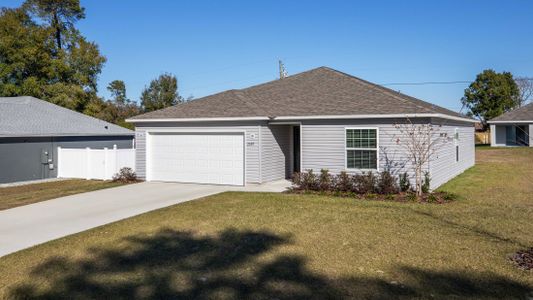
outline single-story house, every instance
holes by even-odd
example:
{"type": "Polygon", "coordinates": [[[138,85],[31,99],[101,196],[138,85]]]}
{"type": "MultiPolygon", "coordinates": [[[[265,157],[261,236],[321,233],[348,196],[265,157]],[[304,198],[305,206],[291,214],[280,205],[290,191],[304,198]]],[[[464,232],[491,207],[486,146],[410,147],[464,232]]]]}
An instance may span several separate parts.
{"type": "Polygon", "coordinates": [[[533,132],[533,103],[530,103],[524,106],[505,113],[488,121],[490,125],[491,141],[491,146],[526,146],[533,147],[533,137],[529,134],[533,132]]]}
{"type": "Polygon", "coordinates": [[[474,165],[474,121],[460,114],[326,67],[321,67],[306,72],[239,90],[230,90],[134,117],[127,121],[135,123],[136,141],[136,173],[148,181],[164,181],[240,185],[251,183],[261,183],[289,178],[294,172],[327,169],[333,173],[389,170],[395,173],[413,171],[406,165],[407,153],[394,141],[398,131],[394,124],[409,121],[415,123],[436,124],[442,133],[454,140],[437,148],[433,161],[425,167],[431,174],[431,187],[435,188],[474,165]]]}
{"type": "Polygon", "coordinates": [[[73,111],[36,98],[24,96],[26,97],[0,97],[0,183],[45,179],[57,177],[57,147],[72,148],[113,148],[115,144],[117,148],[133,148],[134,138],[134,132],[125,128],[73,111]]]}

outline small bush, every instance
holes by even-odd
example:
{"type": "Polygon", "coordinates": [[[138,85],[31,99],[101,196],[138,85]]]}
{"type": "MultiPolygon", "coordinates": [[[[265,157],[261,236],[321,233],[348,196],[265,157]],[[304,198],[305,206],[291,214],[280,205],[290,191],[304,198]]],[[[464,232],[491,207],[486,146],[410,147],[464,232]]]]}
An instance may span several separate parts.
{"type": "Polygon", "coordinates": [[[319,178],[319,183],[318,183],[320,192],[321,191],[329,191],[333,189],[332,181],[333,183],[332,177],[328,170],[326,169],[321,169],[321,172],[319,178]]]}
{"type": "Polygon", "coordinates": [[[412,192],[408,192],[406,196],[407,201],[414,202],[418,200],[418,198],[416,194],[417,193],[412,192]]]}
{"type": "Polygon", "coordinates": [[[424,172],[424,177],[423,182],[421,187],[422,191],[422,193],[429,193],[430,187],[430,176],[428,171],[424,172]]]}
{"type": "Polygon", "coordinates": [[[113,176],[112,181],[115,182],[130,183],[137,182],[139,181],[136,174],[131,168],[127,167],[124,167],[120,169],[120,171],[113,176]]]}
{"type": "Polygon", "coordinates": [[[372,172],[371,171],[367,173],[365,173],[364,171],[362,175],[356,175],[353,177],[355,192],[359,193],[360,194],[364,194],[375,193],[376,191],[376,178],[372,172]]]}
{"type": "Polygon", "coordinates": [[[377,189],[380,194],[394,194],[398,193],[399,190],[396,179],[389,171],[384,171],[380,173],[378,178],[377,189]]]}
{"type": "Polygon", "coordinates": [[[300,188],[301,186],[301,173],[297,172],[294,172],[291,178],[291,182],[293,186],[293,187],[300,188]]]}
{"type": "Polygon", "coordinates": [[[399,187],[401,192],[406,192],[411,190],[411,186],[408,174],[407,172],[404,173],[399,175],[399,187]]]}
{"type": "Polygon", "coordinates": [[[300,188],[304,190],[309,190],[314,191],[318,190],[319,187],[317,177],[315,173],[314,173],[312,169],[308,169],[306,173],[301,174],[300,188]]]}
{"type": "Polygon", "coordinates": [[[349,174],[347,172],[343,171],[336,177],[335,183],[336,182],[335,188],[337,191],[344,192],[348,192],[352,191],[352,181],[349,174]]]}

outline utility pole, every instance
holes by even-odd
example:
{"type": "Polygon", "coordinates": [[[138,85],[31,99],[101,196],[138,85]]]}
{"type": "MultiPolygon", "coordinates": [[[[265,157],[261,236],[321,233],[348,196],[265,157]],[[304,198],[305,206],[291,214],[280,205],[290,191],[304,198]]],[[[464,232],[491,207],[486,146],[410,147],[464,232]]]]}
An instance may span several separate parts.
{"type": "Polygon", "coordinates": [[[279,62],[279,78],[282,79],[286,77],[287,75],[287,73],[284,65],[282,61],[281,60],[277,61],[279,62]]]}

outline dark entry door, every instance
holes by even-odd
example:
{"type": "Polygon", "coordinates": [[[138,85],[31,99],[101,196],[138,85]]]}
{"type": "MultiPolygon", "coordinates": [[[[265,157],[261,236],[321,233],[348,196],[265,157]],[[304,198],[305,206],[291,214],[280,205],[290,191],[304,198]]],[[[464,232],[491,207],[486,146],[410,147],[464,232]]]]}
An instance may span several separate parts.
{"type": "Polygon", "coordinates": [[[293,126],[293,172],[300,172],[300,126],[293,126]]]}

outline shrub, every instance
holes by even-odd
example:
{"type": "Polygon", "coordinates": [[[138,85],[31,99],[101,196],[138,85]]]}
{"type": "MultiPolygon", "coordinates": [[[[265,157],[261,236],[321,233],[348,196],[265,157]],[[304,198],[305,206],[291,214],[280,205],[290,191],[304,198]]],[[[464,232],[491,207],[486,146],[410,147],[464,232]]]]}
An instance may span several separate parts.
{"type": "Polygon", "coordinates": [[[421,187],[422,191],[422,193],[429,193],[430,187],[430,176],[428,171],[424,172],[424,177],[423,182],[421,187]]]}
{"type": "Polygon", "coordinates": [[[399,190],[396,179],[389,171],[384,171],[379,174],[378,180],[377,187],[378,192],[382,194],[393,194],[398,193],[399,190]]]}
{"type": "Polygon", "coordinates": [[[414,202],[418,200],[418,198],[416,194],[417,193],[412,192],[408,192],[406,196],[406,199],[411,202],[414,202]]]}
{"type": "Polygon", "coordinates": [[[372,172],[370,171],[371,172],[365,173],[364,171],[362,175],[355,175],[353,178],[354,184],[353,184],[356,193],[363,194],[375,193],[376,191],[376,178],[372,172]]]}
{"type": "Polygon", "coordinates": [[[127,167],[124,167],[120,169],[120,171],[113,176],[112,181],[115,182],[130,183],[139,181],[136,174],[131,168],[127,167]]]}
{"type": "Polygon", "coordinates": [[[406,192],[411,190],[411,187],[409,177],[407,172],[404,173],[399,175],[399,187],[401,192],[406,192]]]}
{"type": "Polygon", "coordinates": [[[299,189],[301,186],[301,173],[297,172],[294,172],[291,178],[291,182],[293,186],[293,188],[299,189]]]}
{"type": "Polygon", "coordinates": [[[322,191],[328,191],[332,190],[332,177],[327,169],[321,169],[318,185],[319,185],[319,190],[322,191]]]}
{"type": "Polygon", "coordinates": [[[308,169],[306,173],[301,174],[300,188],[304,190],[311,190],[315,191],[318,190],[318,186],[317,177],[315,173],[314,173],[312,169],[308,169]]]}
{"type": "Polygon", "coordinates": [[[344,192],[348,192],[352,191],[352,181],[349,174],[347,172],[343,171],[339,173],[339,175],[334,178],[336,178],[335,183],[336,183],[335,188],[337,191],[344,192]]]}

